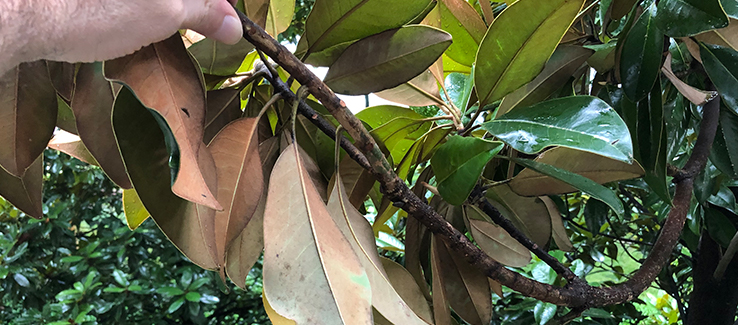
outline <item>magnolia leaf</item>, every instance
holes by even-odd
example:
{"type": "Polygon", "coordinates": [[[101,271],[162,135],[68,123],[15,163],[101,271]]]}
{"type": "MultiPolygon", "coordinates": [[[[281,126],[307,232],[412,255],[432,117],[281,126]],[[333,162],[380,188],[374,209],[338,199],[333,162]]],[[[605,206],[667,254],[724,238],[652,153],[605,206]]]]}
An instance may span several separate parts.
{"type": "Polygon", "coordinates": [[[56,126],[61,129],[70,133],[77,135],[78,131],[76,125],[74,114],[70,106],[67,102],[62,96],[57,93],[57,109],[56,126]]]}
{"type": "Polygon", "coordinates": [[[504,147],[501,142],[490,141],[474,137],[450,136],[445,144],[440,146],[431,160],[431,164],[435,173],[439,192],[446,201],[454,205],[461,205],[469,195],[480,177],[485,165],[504,147]]]}
{"type": "Polygon", "coordinates": [[[552,229],[552,236],[558,248],[563,251],[570,252],[573,250],[573,246],[568,236],[564,227],[561,214],[559,210],[554,201],[550,198],[546,196],[540,196],[539,199],[544,202],[549,213],[551,219],[552,229]]]}
{"type": "Polygon", "coordinates": [[[104,79],[102,68],[102,63],[84,63],[80,65],[77,75],[75,91],[71,102],[71,106],[75,119],[79,137],[105,173],[115,184],[125,189],[130,189],[132,186],[124,165],[115,136],[111,120],[114,100],[114,90],[110,82],[104,79]]]}
{"type": "Polygon", "coordinates": [[[198,62],[203,73],[218,76],[231,76],[237,71],[248,54],[254,49],[253,45],[244,39],[233,45],[228,45],[210,38],[206,38],[189,47],[188,50],[198,62]]]}
{"type": "Polygon", "coordinates": [[[75,63],[49,61],[45,61],[47,66],[52,83],[54,88],[60,97],[62,97],[67,102],[71,101],[74,90],[75,76],[76,68],[75,63]]]}
{"type": "Polygon", "coordinates": [[[202,268],[211,269],[218,268],[214,223],[215,211],[183,199],[172,193],[169,162],[170,157],[166,147],[165,138],[156,119],[164,117],[153,115],[158,113],[146,109],[128,88],[122,88],[115,101],[112,119],[115,136],[118,141],[125,166],[131,181],[145,208],[168,239],[191,261],[202,268]]]}
{"type": "Polygon", "coordinates": [[[90,153],[81,140],[79,136],[73,134],[62,130],[58,130],[49,142],[48,147],[60,151],[91,165],[100,165],[90,153]]]}
{"type": "Polygon", "coordinates": [[[584,4],[584,0],[554,0],[542,2],[535,0],[518,0],[502,12],[491,25],[480,44],[475,61],[475,84],[481,107],[496,101],[532,80],[538,75],[584,4]]]}
{"type": "Polygon", "coordinates": [[[491,292],[487,276],[480,272],[478,269],[464,261],[461,255],[452,253],[443,242],[437,240],[437,247],[439,252],[440,268],[440,273],[436,275],[442,277],[445,287],[445,293],[448,298],[451,308],[463,319],[470,324],[474,324],[485,325],[490,323],[492,315],[492,309],[491,292]]]}
{"type": "Polygon", "coordinates": [[[242,116],[243,112],[240,107],[240,90],[232,88],[223,89],[208,91],[207,96],[207,103],[205,119],[204,136],[203,141],[209,144],[218,132],[219,132],[228,124],[242,116]]]}
{"type": "Polygon", "coordinates": [[[410,273],[401,265],[387,258],[380,256],[380,260],[389,280],[396,291],[412,310],[423,319],[427,321],[433,319],[433,316],[429,305],[423,294],[410,273]]]}
{"type": "Polygon", "coordinates": [[[738,52],[732,49],[708,44],[700,44],[700,55],[703,61],[704,68],[720,94],[721,98],[725,103],[734,113],[738,114],[738,52]]]}
{"type": "Polygon", "coordinates": [[[450,33],[453,37],[454,43],[447,49],[446,54],[455,61],[461,64],[471,67],[474,62],[476,51],[487,29],[485,23],[469,2],[462,0],[441,0],[438,4],[441,22],[440,28],[450,33]]]}
{"type": "Polygon", "coordinates": [[[529,154],[534,154],[550,146],[562,146],[590,152],[621,161],[630,163],[633,157],[633,146],[628,128],[616,111],[599,98],[588,96],[573,96],[546,101],[523,109],[514,110],[492,121],[482,124],[482,127],[502,141],[519,151],[529,154]]]}
{"type": "Polygon", "coordinates": [[[336,174],[336,182],[328,202],[328,210],[335,223],[349,242],[367,274],[372,292],[372,306],[386,319],[395,324],[427,324],[432,323],[430,319],[423,320],[411,310],[392,286],[384,269],[376,248],[374,235],[371,226],[359,211],[349,202],[347,193],[345,192],[340,174],[336,174]]]}
{"type": "Polygon", "coordinates": [[[150,217],[150,213],[146,209],[143,204],[140,198],[134,189],[130,188],[131,189],[124,189],[122,195],[123,207],[127,225],[129,229],[134,230],[138,228],[144,221],[150,217]]]}
{"type": "Polygon", "coordinates": [[[466,220],[469,224],[470,233],[480,248],[492,258],[505,265],[516,267],[522,267],[526,265],[530,262],[531,258],[530,251],[523,246],[508,234],[505,230],[498,226],[483,220],[490,218],[474,206],[464,206],[464,211],[466,220]]]}
{"type": "MultiPolygon", "coordinates": [[[[258,204],[255,212],[246,226],[235,240],[227,247],[226,258],[226,273],[233,282],[242,289],[246,290],[246,279],[252,267],[260,257],[264,249],[263,228],[263,221],[266,203],[266,194],[268,184],[265,184],[263,193],[258,204]]],[[[259,144],[259,153],[262,163],[263,180],[267,181],[278,156],[279,152],[279,142],[277,137],[272,137],[259,144]]]]}
{"type": "Polygon", "coordinates": [[[429,69],[411,80],[394,88],[388,89],[375,93],[375,95],[381,98],[401,104],[411,106],[420,106],[437,105],[441,100],[438,83],[429,69]]]}
{"type": "Polygon", "coordinates": [[[304,53],[310,54],[318,52],[338,44],[356,40],[388,30],[399,27],[411,21],[428,6],[431,0],[408,0],[399,2],[392,0],[317,0],[314,5],[305,23],[305,32],[298,47],[297,54],[304,53]],[[387,14],[387,8],[391,8],[392,14],[387,14]]]}
{"type": "Polygon", "coordinates": [[[681,94],[690,101],[696,105],[701,106],[705,104],[717,96],[717,92],[700,90],[693,87],[680,80],[673,72],[671,66],[671,53],[668,53],[661,70],[664,74],[681,94]]]}
{"type": "MultiPolygon", "coordinates": [[[[346,156],[339,164],[338,169],[340,171],[342,186],[348,196],[348,199],[352,206],[359,208],[362,206],[367,196],[372,189],[376,181],[373,175],[368,171],[362,167],[355,161],[346,156]]],[[[336,182],[336,177],[340,173],[336,172],[330,181],[328,191],[332,192],[336,182]]]]}
{"type": "Polygon", "coordinates": [[[390,153],[394,161],[401,161],[415,141],[431,129],[432,122],[424,121],[424,117],[410,109],[396,106],[385,105],[366,108],[355,115],[372,127],[371,133],[377,141],[384,145],[390,153]]]}
{"type": "Polygon", "coordinates": [[[657,2],[657,14],[655,17],[655,23],[667,36],[674,37],[686,37],[695,35],[702,32],[725,27],[729,25],[728,18],[722,7],[719,0],[666,0],[657,2]]]}
{"type": "Polygon", "coordinates": [[[39,155],[25,171],[22,177],[16,177],[0,167],[0,196],[28,215],[34,218],[39,219],[43,218],[42,206],[43,202],[42,192],[43,184],[43,155],[39,155]]]}
{"type": "Polygon", "coordinates": [[[243,12],[256,24],[262,28],[265,28],[269,7],[270,0],[243,0],[243,12]]]}
{"type": "Polygon", "coordinates": [[[296,144],[290,144],[277,161],[271,175],[264,219],[264,233],[265,245],[263,273],[265,290],[269,292],[269,302],[277,313],[300,324],[320,323],[325,324],[371,324],[371,292],[368,278],[350,244],[335,224],[303,165],[301,155],[296,144]]]}
{"type": "Polygon", "coordinates": [[[630,12],[637,0],[613,0],[611,4],[611,15],[613,20],[618,20],[624,17],[630,12]]]}
{"type": "Polygon", "coordinates": [[[296,325],[297,323],[293,320],[287,318],[283,316],[276,312],[269,302],[266,290],[263,290],[262,295],[262,301],[266,312],[272,324],[277,325],[296,325]]]}
{"type": "MultiPolygon", "coordinates": [[[[731,18],[728,26],[724,28],[713,30],[700,34],[694,36],[695,39],[702,42],[710,44],[718,45],[731,48],[734,50],[738,50],[738,19],[731,18]]],[[[693,44],[695,42],[690,42],[693,44]]]]}
{"type": "Polygon", "coordinates": [[[203,140],[205,109],[205,94],[196,65],[188,54],[178,33],[168,39],[148,46],[130,55],[110,61],[105,63],[105,76],[128,86],[145,106],[159,113],[171,130],[176,141],[179,158],[179,168],[172,185],[172,192],[189,201],[219,210],[224,209],[215,198],[216,173],[214,161],[203,140]]]}
{"type": "Polygon", "coordinates": [[[539,173],[551,176],[560,180],[588,194],[594,198],[607,204],[618,216],[622,216],[625,212],[624,208],[621,201],[613,191],[585,177],[547,164],[525,159],[514,159],[513,161],[523,166],[531,169],[539,173]]]}
{"type": "MultiPolygon", "coordinates": [[[[635,160],[629,164],[587,152],[563,147],[557,147],[546,151],[536,158],[535,161],[554,166],[586,177],[597,183],[602,184],[622,180],[637,178],[643,176],[645,172],[635,160]]],[[[524,196],[558,195],[578,191],[574,187],[553,177],[541,174],[530,169],[524,169],[509,182],[510,187],[515,193],[524,196]]]]}
{"type": "Polygon", "coordinates": [[[710,160],[722,173],[733,179],[738,178],[738,143],[732,140],[738,138],[738,116],[726,109],[721,109],[718,129],[716,133],[715,139],[711,149],[710,160]]]}
{"type": "Polygon", "coordinates": [[[487,197],[492,205],[506,218],[512,222],[521,231],[540,247],[545,247],[549,242],[551,234],[551,224],[545,204],[536,198],[526,197],[521,196],[512,191],[508,184],[504,184],[487,189],[487,197]]]}
{"type": "Polygon", "coordinates": [[[442,275],[441,277],[443,264],[449,262],[444,260],[444,256],[448,254],[443,243],[438,236],[434,234],[431,238],[431,271],[433,275],[432,280],[432,298],[434,319],[437,324],[452,324],[453,320],[450,308],[450,303],[446,288],[445,280],[442,275]]]}
{"type": "Polygon", "coordinates": [[[552,55],[539,75],[529,83],[506,96],[502,101],[497,111],[497,116],[500,116],[517,107],[524,107],[529,106],[544,100],[561,87],[574,73],[594,52],[580,46],[570,46],[562,45],[557,48],[552,55]]]}
{"type": "Polygon", "coordinates": [[[248,224],[255,212],[264,188],[262,165],[259,154],[259,145],[257,132],[258,118],[242,118],[227,125],[213,140],[208,147],[214,159],[218,177],[217,181],[218,187],[217,197],[223,205],[224,209],[215,213],[215,232],[218,257],[221,265],[225,264],[226,249],[248,224]]]}
{"type": "Polygon", "coordinates": [[[276,39],[278,35],[286,30],[291,24],[294,12],[295,1],[289,0],[269,0],[269,6],[265,29],[272,37],[276,39]]]}
{"type": "Polygon", "coordinates": [[[350,45],[332,65],[326,75],[324,82],[337,93],[353,95],[366,94],[395,87],[415,77],[430,67],[441,55],[452,42],[450,35],[442,30],[422,25],[411,25],[370,36],[350,45]]]}
{"type": "MultiPolygon", "coordinates": [[[[0,131],[0,142],[4,143],[0,150],[0,165],[4,171],[18,177],[23,177],[25,172],[37,159],[43,152],[52,136],[56,123],[57,109],[57,96],[50,79],[46,65],[42,60],[34,62],[23,63],[0,75],[0,131]]],[[[36,214],[37,218],[42,215],[36,214]]]]}
{"type": "Polygon", "coordinates": [[[640,100],[647,96],[657,79],[661,62],[664,43],[664,37],[663,33],[656,25],[653,18],[656,14],[656,5],[653,4],[637,19],[627,35],[623,43],[620,61],[620,75],[622,80],[624,92],[628,98],[635,102],[640,100]]]}

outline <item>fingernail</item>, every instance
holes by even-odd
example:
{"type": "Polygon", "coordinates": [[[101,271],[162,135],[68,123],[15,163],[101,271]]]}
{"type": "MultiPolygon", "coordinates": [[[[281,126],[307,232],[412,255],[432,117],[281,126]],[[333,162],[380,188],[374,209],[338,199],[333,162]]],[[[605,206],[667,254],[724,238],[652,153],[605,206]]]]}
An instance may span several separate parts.
{"type": "Polygon", "coordinates": [[[221,27],[213,34],[210,36],[213,38],[227,44],[234,44],[238,42],[242,37],[242,25],[240,21],[236,18],[230,15],[226,15],[223,20],[221,27]]]}

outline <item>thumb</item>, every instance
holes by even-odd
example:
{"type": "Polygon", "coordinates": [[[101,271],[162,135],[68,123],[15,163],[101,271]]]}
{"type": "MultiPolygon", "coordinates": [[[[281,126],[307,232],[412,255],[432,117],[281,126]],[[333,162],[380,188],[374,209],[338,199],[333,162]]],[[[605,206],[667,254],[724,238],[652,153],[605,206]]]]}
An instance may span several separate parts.
{"type": "Polygon", "coordinates": [[[242,36],[242,25],[234,9],[231,5],[228,0],[186,0],[186,16],[182,27],[195,30],[205,36],[222,42],[228,44],[234,44],[241,40],[242,36]]]}

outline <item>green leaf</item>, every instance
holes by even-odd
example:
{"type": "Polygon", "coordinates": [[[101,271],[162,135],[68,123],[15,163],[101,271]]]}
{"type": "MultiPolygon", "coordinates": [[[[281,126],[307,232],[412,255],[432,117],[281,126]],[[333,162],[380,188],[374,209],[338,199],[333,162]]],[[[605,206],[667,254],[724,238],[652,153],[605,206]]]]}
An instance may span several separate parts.
{"type": "Polygon", "coordinates": [[[481,175],[485,165],[503,148],[502,142],[490,141],[473,137],[464,137],[456,135],[448,138],[447,142],[440,146],[431,159],[431,164],[435,173],[439,192],[445,201],[454,205],[461,205],[466,199],[481,175]]]}
{"type": "Polygon", "coordinates": [[[617,215],[622,217],[625,211],[621,201],[613,191],[587,178],[553,166],[526,159],[513,159],[513,161],[525,167],[535,171],[558,179],[584,192],[594,198],[603,202],[609,206],[617,215]]]}
{"type": "Polygon", "coordinates": [[[441,20],[441,28],[452,35],[454,42],[445,53],[455,61],[467,66],[471,66],[474,62],[476,52],[483,37],[487,29],[485,23],[469,2],[462,0],[441,0],[438,4],[441,20]]]}
{"type": "Polygon", "coordinates": [[[188,292],[185,296],[185,297],[188,301],[195,302],[199,302],[199,301],[201,297],[200,293],[196,292],[188,292]]]}
{"type": "Polygon", "coordinates": [[[700,43],[700,55],[702,59],[705,70],[717,89],[721,97],[725,103],[734,113],[738,114],[738,52],[732,49],[708,44],[700,43]]]}
{"type": "Polygon", "coordinates": [[[72,263],[80,261],[84,259],[82,256],[68,256],[60,259],[61,262],[64,263],[72,263]]]}
{"type": "Polygon", "coordinates": [[[349,46],[330,68],[325,78],[324,82],[337,93],[356,95],[366,94],[391,88],[406,82],[423,72],[435,62],[452,42],[450,34],[438,29],[422,25],[411,25],[383,32],[363,39],[349,46]]]}
{"type": "Polygon", "coordinates": [[[562,84],[568,81],[574,73],[595,51],[578,46],[572,46],[562,45],[557,48],[552,55],[539,75],[533,80],[524,86],[509,94],[503,99],[497,112],[497,116],[503,115],[514,108],[529,106],[544,100],[561,88],[562,84]]]}
{"type": "Polygon", "coordinates": [[[481,106],[498,100],[536,77],[570,26],[584,4],[582,0],[551,0],[547,1],[529,0],[518,0],[507,8],[494,20],[481,43],[476,56],[475,65],[475,82],[481,106]]]}
{"type": "Polygon", "coordinates": [[[647,95],[653,86],[660,71],[664,40],[663,32],[657,27],[654,21],[656,12],[656,6],[652,5],[637,19],[624,40],[620,62],[620,73],[625,93],[632,101],[639,101],[647,95]]]}
{"type": "Polygon", "coordinates": [[[176,296],[184,294],[184,292],[182,289],[175,287],[161,287],[156,289],[156,292],[162,294],[169,296],[176,296]]]}
{"type": "Polygon", "coordinates": [[[121,270],[115,269],[112,274],[115,281],[122,286],[128,286],[129,282],[128,281],[126,278],[126,274],[124,273],[121,270]]]}
{"type": "MultiPolygon", "coordinates": [[[[389,29],[397,28],[411,21],[428,6],[431,0],[407,0],[403,1],[387,0],[317,0],[314,5],[305,23],[304,44],[301,38],[301,43],[307,54],[319,52],[332,46],[342,43],[359,39],[382,32],[389,29]]],[[[298,44],[298,53],[302,52],[298,44]]]]}
{"type": "Polygon", "coordinates": [[[228,45],[210,38],[206,38],[189,47],[188,49],[198,62],[203,73],[212,75],[223,76],[228,76],[232,75],[236,72],[247,55],[254,49],[253,45],[244,39],[233,45],[228,45]]]}
{"type": "Polygon", "coordinates": [[[19,273],[15,273],[13,276],[13,277],[17,284],[21,286],[22,287],[28,287],[30,286],[30,282],[29,281],[24,275],[19,273]]]}
{"type": "Polygon", "coordinates": [[[111,286],[106,288],[105,289],[104,287],[103,292],[110,293],[119,293],[127,291],[125,290],[127,289],[123,288],[111,286]]]}
{"type": "Polygon", "coordinates": [[[627,126],[616,112],[602,100],[589,96],[573,96],[546,101],[523,109],[514,110],[495,120],[482,124],[483,128],[515,149],[528,154],[534,154],[550,146],[561,146],[590,152],[621,161],[629,163],[633,157],[633,147],[627,126]]]}
{"type": "Polygon", "coordinates": [[[667,36],[676,37],[686,37],[695,35],[703,32],[728,26],[729,22],[728,17],[722,8],[719,0],[664,0],[658,2],[655,20],[657,25],[667,36]]]}
{"type": "Polygon", "coordinates": [[[733,18],[738,19],[738,1],[736,0],[720,0],[720,4],[721,4],[724,11],[730,18],[733,18]]]}
{"type": "Polygon", "coordinates": [[[723,173],[733,179],[738,178],[738,142],[733,140],[738,138],[738,115],[732,113],[725,109],[721,109],[719,125],[711,151],[710,156],[710,161],[723,173]]]}
{"type": "Polygon", "coordinates": [[[372,127],[371,134],[380,142],[384,144],[389,151],[394,161],[401,161],[414,142],[430,129],[432,122],[422,121],[424,117],[410,109],[396,106],[386,105],[381,105],[367,108],[356,114],[357,117],[372,127]]]}
{"type": "Polygon", "coordinates": [[[167,311],[168,313],[172,313],[178,310],[185,302],[185,298],[183,297],[182,297],[178,299],[171,304],[167,311]]]}

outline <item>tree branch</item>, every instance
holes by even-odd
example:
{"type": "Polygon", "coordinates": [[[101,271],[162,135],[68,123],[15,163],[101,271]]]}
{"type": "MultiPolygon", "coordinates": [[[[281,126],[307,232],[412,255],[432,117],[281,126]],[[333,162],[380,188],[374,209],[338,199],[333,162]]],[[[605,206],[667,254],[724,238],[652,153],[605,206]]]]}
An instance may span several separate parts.
{"type": "Polygon", "coordinates": [[[659,237],[646,261],[629,281],[609,288],[596,288],[583,283],[571,282],[563,288],[541,283],[514,272],[489,257],[466,237],[447,222],[423,200],[417,197],[395,173],[376,143],[360,121],[347,108],[344,102],[287,49],[280,44],[242,13],[237,11],[243,24],[244,38],[270,57],[310,91],[345,128],[354,139],[358,149],[365,153],[373,174],[381,184],[382,191],[397,205],[424,224],[430,231],[437,235],[455,252],[462,255],[466,260],[488,276],[504,285],[529,297],[559,305],[576,307],[601,306],[621,303],[636,298],[654,279],[667,260],[679,236],[687,214],[692,193],[693,177],[704,167],[717,126],[719,101],[713,101],[705,105],[700,133],[693,152],[685,168],[685,177],[676,180],[675,204],[669,214],[659,237]]]}

